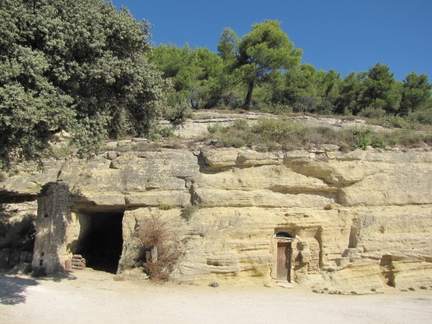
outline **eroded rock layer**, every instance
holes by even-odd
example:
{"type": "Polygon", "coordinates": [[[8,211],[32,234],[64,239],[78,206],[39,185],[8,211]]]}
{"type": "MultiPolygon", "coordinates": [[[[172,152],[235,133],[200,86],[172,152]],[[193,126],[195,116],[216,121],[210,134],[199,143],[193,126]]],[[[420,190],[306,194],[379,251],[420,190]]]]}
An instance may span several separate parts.
{"type": "MultiPolygon", "coordinates": [[[[117,216],[121,218],[122,243],[117,272],[128,278],[142,278],[142,249],[137,234],[145,222],[155,216],[168,221],[180,256],[171,277],[181,282],[204,282],[221,281],[268,283],[276,279],[292,281],[311,286],[358,290],[376,289],[388,285],[403,288],[432,285],[432,152],[419,150],[398,151],[358,150],[343,154],[330,145],[311,152],[302,150],[283,153],[261,153],[245,149],[207,149],[194,152],[186,150],[162,150],[158,152],[107,152],[87,161],[76,159],[61,161],[47,160],[38,170],[29,165],[0,183],[2,197],[37,196],[48,182],[55,183],[54,187],[40,195],[38,218],[44,218],[37,226],[34,266],[55,262],[63,268],[74,253],[87,250],[91,229],[104,223],[104,214],[115,225],[117,216]],[[189,204],[198,208],[186,216],[184,210],[189,204]],[[45,246],[52,238],[55,242],[55,248],[45,246]],[[58,195],[67,207],[60,206],[58,195]],[[53,231],[53,226],[63,230],[53,231]]],[[[115,247],[97,250],[102,254],[114,254],[115,247]]]]}

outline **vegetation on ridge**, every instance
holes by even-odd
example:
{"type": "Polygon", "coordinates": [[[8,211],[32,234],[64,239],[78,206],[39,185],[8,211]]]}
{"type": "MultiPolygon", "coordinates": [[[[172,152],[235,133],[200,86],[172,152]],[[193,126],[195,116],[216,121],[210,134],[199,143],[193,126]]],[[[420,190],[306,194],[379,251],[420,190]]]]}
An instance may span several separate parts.
{"type": "Polygon", "coordinates": [[[124,7],[118,13],[114,6],[101,0],[81,0],[77,1],[55,0],[3,0],[0,6],[0,155],[4,164],[17,157],[32,158],[40,156],[49,146],[49,141],[54,133],[63,130],[71,133],[74,142],[81,153],[94,151],[105,136],[117,137],[127,134],[138,136],[149,135],[160,115],[165,96],[165,82],[153,65],[148,62],[146,55],[150,50],[149,35],[149,24],[145,21],[138,23],[124,7]]]}
{"type": "Polygon", "coordinates": [[[403,81],[397,81],[387,65],[378,63],[365,72],[351,73],[344,78],[334,70],[318,71],[311,64],[301,63],[302,50],[296,49],[285,33],[281,29],[278,21],[265,21],[253,25],[250,33],[240,38],[229,28],[224,29],[218,45],[218,53],[212,52],[205,48],[190,49],[187,44],[182,48],[171,45],[161,45],[153,48],[149,59],[163,72],[163,76],[174,84],[176,99],[188,103],[193,109],[219,108],[228,109],[244,109],[281,114],[296,113],[309,113],[329,115],[355,115],[367,117],[398,116],[405,117],[410,116],[422,123],[432,124],[432,110],[431,85],[426,74],[409,73],[403,81]]]}
{"type": "MultiPolygon", "coordinates": [[[[71,141],[81,155],[96,151],[102,139],[138,136],[156,136],[158,119],[163,118],[175,125],[181,124],[191,113],[192,109],[220,108],[254,110],[284,115],[292,113],[367,117],[376,122],[386,120],[409,133],[411,129],[406,124],[432,124],[432,87],[426,74],[409,73],[403,81],[396,80],[387,65],[378,63],[364,72],[351,73],[344,78],[335,70],[318,71],[311,64],[301,63],[302,50],[296,48],[277,21],[269,20],[253,24],[249,33],[239,38],[231,28],[223,29],[216,53],[204,48],[190,49],[187,44],[182,48],[170,44],[151,47],[148,21],[137,22],[125,7],[117,11],[113,5],[102,0],[3,0],[0,5],[0,153],[3,168],[12,160],[38,158],[51,151],[50,142],[55,134],[63,130],[71,134],[71,141]]],[[[256,136],[271,143],[270,136],[285,126],[270,124],[277,128],[271,132],[263,126],[264,134],[258,135],[257,129],[242,129],[243,135],[232,136],[235,140],[231,145],[253,145],[256,136]]],[[[300,128],[290,135],[299,143],[319,137],[317,132],[301,132],[300,128]]],[[[382,138],[379,145],[395,140],[382,138]]],[[[278,138],[277,145],[290,146],[278,138]]],[[[428,135],[420,135],[422,141],[428,142],[428,135]]],[[[363,146],[370,142],[363,136],[363,144],[353,144],[363,146]]],[[[166,128],[161,135],[168,135],[166,128]]]]}
{"type": "Polygon", "coordinates": [[[204,140],[217,139],[216,147],[249,147],[262,152],[279,150],[286,151],[304,148],[312,148],[325,144],[330,144],[337,145],[341,151],[348,151],[358,148],[365,149],[369,146],[376,148],[383,148],[390,146],[398,145],[411,148],[420,147],[425,144],[432,145],[432,134],[416,131],[408,128],[414,124],[408,124],[402,129],[389,130],[380,132],[375,130],[370,126],[364,125],[356,127],[337,129],[325,126],[316,126],[306,127],[300,122],[285,118],[275,119],[261,118],[255,125],[249,126],[245,120],[241,119],[236,120],[231,126],[223,127],[218,124],[209,127],[209,135],[204,138],[204,140]]]}

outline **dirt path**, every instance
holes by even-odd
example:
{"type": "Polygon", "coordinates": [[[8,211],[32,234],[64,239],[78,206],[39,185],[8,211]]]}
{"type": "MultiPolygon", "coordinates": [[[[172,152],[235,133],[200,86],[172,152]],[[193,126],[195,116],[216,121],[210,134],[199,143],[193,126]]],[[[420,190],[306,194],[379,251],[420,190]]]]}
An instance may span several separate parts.
{"type": "Polygon", "coordinates": [[[218,288],[173,284],[155,285],[148,282],[114,281],[112,274],[87,269],[83,271],[71,273],[67,276],[41,280],[23,276],[15,276],[0,274],[0,323],[141,323],[293,323],[416,323],[432,323],[432,291],[399,292],[389,291],[383,294],[360,296],[319,295],[299,288],[263,287],[237,287],[221,284],[218,288]]]}

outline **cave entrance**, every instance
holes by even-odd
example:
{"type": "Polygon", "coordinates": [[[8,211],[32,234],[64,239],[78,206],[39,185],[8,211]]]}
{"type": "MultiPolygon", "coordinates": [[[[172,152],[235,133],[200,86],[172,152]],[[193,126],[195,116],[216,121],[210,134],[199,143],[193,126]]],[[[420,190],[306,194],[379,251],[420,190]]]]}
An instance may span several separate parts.
{"type": "Polygon", "coordinates": [[[86,260],[86,266],[95,270],[110,272],[116,274],[119,261],[122,251],[123,240],[122,233],[122,225],[123,213],[107,212],[97,212],[95,213],[81,213],[79,217],[81,227],[78,241],[78,245],[75,253],[83,256],[86,260]]]}

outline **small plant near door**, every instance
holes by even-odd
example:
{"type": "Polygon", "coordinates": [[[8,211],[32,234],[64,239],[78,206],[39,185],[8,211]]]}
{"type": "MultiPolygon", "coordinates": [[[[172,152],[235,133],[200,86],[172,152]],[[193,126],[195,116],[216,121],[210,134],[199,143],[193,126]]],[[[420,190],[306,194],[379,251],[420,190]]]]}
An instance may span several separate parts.
{"type": "Polygon", "coordinates": [[[175,242],[173,230],[170,227],[168,221],[164,220],[160,215],[152,215],[144,220],[138,232],[138,236],[142,244],[142,254],[145,262],[144,267],[145,271],[152,280],[159,281],[165,281],[169,279],[169,276],[177,262],[179,253],[175,242]]]}

